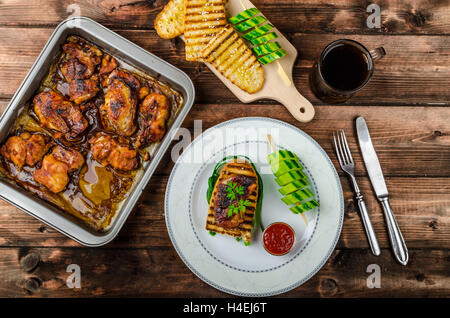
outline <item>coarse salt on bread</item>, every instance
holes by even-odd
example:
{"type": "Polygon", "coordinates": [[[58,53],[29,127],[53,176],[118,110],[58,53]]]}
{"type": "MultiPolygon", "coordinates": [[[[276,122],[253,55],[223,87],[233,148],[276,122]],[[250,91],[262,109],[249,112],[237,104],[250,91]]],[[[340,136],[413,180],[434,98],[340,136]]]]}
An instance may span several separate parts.
{"type": "Polygon", "coordinates": [[[263,68],[256,58],[253,53],[239,36],[231,25],[227,25],[206,45],[202,52],[203,60],[211,64],[225,77],[238,87],[250,94],[258,91],[263,87],[265,78],[263,68]]]}
{"type": "Polygon", "coordinates": [[[222,0],[185,0],[185,27],[184,31],[185,41],[186,60],[193,61],[202,61],[202,51],[205,45],[207,45],[216,34],[220,32],[227,23],[226,19],[224,1],[222,0]]]}

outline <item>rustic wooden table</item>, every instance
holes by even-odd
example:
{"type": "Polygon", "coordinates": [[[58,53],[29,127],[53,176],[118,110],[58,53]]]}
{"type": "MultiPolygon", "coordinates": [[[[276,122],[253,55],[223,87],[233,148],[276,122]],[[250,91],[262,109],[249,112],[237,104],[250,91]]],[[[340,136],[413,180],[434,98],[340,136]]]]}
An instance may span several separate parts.
{"type": "MultiPolygon", "coordinates": [[[[329,260],[317,274],[303,285],[283,295],[289,297],[449,297],[450,291],[450,4],[447,0],[375,1],[382,9],[381,28],[370,29],[366,25],[368,0],[253,0],[254,4],[287,36],[300,52],[294,70],[295,85],[316,107],[316,118],[308,124],[297,123],[284,108],[275,102],[268,100],[246,105],[240,103],[204,65],[185,62],[183,42],[179,39],[169,41],[160,39],[153,28],[153,20],[167,0],[136,1],[132,0],[49,0],[45,1],[1,0],[0,8],[0,111],[3,111],[57,24],[73,13],[90,17],[187,72],[195,83],[198,99],[183,125],[192,130],[194,120],[202,120],[204,129],[228,119],[246,116],[267,116],[294,124],[316,139],[338,166],[329,138],[334,129],[345,129],[356,161],[356,172],[382,248],[381,257],[371,255],[349,182],[339,169],[345,197],[345,219],[339,243],[329,260]],[[367,87],[343,105],[326,105],[313,96],[309,88],[308,75],[315,59],[326,44],[338,38],[356,39],[371,48],[382,46],[387,50],[387,56],[377,63],[373,79],[367,87]],[[405,268],[395,262],[390,249],[384,219],[366,174],[355,138],[353,119],[362,114],[368,122],[392,197],[392,206],[410,251],[410,262],[405,268]],[[366,284],[368,264],[378,264],[381,268],[381,288],[369,289],[366,284]]],[[[227,295],[209,286],[196,277],[182,262],[173,248],[165,227],[163,201],[166,183],[174,163],[166,155],[119,235],[112,243],[100,248],[85,248],[5,202],[0,201],[0,297],[41,296],[79,297],[84,296],[124,296],[223,297],[227,295]],[[73,263],[81,266],[81,289],[66,287],[67,266],[73,263]]]]}

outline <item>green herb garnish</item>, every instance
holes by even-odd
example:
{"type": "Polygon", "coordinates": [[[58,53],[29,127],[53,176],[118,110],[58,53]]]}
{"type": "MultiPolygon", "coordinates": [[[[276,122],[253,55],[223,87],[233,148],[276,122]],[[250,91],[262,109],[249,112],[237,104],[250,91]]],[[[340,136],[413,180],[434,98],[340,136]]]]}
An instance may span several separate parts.
{"type": "Polygon", "coordinates": [[[237,185],[239,184],[228,181],[230,182],[227,182],[227,186],[225,190],[226,190],[227,194],[227,198],[228,198],[231,200],[235,200],[237,197],[237,195],[243,195],[244,193],[244,188],[243,186],[239,186],[237,185]]]}
{"type": "Polygon", "coordinates": [[[212,236],[215,236],[216,234],[216,232],[210,231],[209,230],[209,234],[212,236]]]}
{"type": "Polygon", "coordinates": [[[234,214],[239,214],[240,212],[241,216],[246,211],[246,207],[250,205],[251,203],[247,200],[240,199],[240,200],[228,206],[228,212],[227,216],[230,217],[234,214]]]}
{"type": "MultiPolygon", "coordinates": [[[[232,201],[237,200],[238,196],[244,194],[244,187],[240,186],[236,183],[229,181],[226,186],[225,190],[227,193],[227,198],[228,198],[232,201]]],[[[230,217],[234,214],[244,213],[246,209],[245,207],[250,205],[250,202],[247,200],[244,201],[241,199],[236,202],[234,202],[229,206],[228,207],[228,212],[227,216],[230,217]]]]}

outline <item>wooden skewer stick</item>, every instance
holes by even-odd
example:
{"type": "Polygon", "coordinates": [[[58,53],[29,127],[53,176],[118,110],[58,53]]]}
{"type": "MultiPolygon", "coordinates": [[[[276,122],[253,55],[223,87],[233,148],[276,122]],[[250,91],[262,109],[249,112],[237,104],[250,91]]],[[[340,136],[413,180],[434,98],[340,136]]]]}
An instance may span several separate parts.
{"type": "Polygon", "coordinates": [[[304,212],[303,212],[301,213],[300,213],[306,225],[307,226],[308,226],[308,222],[305,215],[304,216],[304,212]]]}
{"type": "Polygon", "coordinates": [[[267,134],[267,140],[270,147],[272,151],[272,152],[276,152],[277,150],[277,149],[273,142],[272,137],[270,134],[267,134]]]}
{"type": "Polygon", "coordinates": [[[246,8],[242,1],[243,0],[240,0],[240,3],[244,11],[245,9],[246,11],[246,8]]]}
{"type": "MultiPolygon", "coordinates": [[[[270,147],[273,153],[277,152],[278,151],[277,148],[273,142],[272,137],[270,134],[267,134],[267,140],[270,147]]],[[[308,226],[308,222],[304,214],[305,213],[300,213],[306,225],[307,226],[308,226]]]]}

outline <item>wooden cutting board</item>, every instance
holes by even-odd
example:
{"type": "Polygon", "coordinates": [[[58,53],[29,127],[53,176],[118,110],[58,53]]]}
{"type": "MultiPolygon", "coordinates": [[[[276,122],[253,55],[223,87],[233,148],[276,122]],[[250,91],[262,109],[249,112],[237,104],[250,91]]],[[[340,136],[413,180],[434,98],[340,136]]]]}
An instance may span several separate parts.
{"type": "MultiPolygon", "coordinates": [[[[223,76],[209,63],[205,63],[211,70],[228,88],[241,102],[247,103],[266,98],[275,100],[283,104],[296,119],[301,122],[308,122],[313,119],[315,112],[314,108],[310,102],[298,91],[293,82],[292,75],[293,66],[297,56],[297,50],[275,26],[271,31],[276,32],[278,37],[275,41],[279,42],[281,47],[289,54],[275,62],[263,66],[265,73],[265,82],[262,90],[250,95],[236,86],[223,76]]],[[[256,7],[248,0],[229,0],[227,4],[227,16],[234,16],[246,9],[256,7]]]]}

